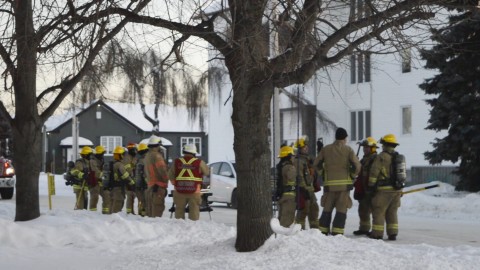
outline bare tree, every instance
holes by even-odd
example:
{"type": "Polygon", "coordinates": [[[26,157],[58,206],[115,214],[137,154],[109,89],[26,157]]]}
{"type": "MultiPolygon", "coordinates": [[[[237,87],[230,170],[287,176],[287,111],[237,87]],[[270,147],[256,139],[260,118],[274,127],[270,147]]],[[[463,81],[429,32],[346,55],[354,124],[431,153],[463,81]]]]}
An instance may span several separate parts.
{"type": "MultiPolygon", "coordinates": [[[[272,214],[269,176],[270,158],[268,120],[270,116],[270,103],[274,88],[306,83],[319,69],[335,64],[355,50],[373,49],[377,44],[392,49],[404,29],[412,28],[421,21],[433,18],[435,14],[434,6],[439,0],[360,1],[276,0],[278,1],[229,0],[218,3],[216,13],[205,12],[205,7],[212,2],[206,0],[204,6],[197,6],[189,20],[182,20],[183,17],[173,18],[160,14],[156,16],[141,16],[128,11],[119,9],[114,11],[130,18],[134,22],[169,29],[180,35],[177,40],[182,41],[194,36],[204,39],[220,53],[217,58],[222,59],[228,70],[233,89],[233,108],[232,121],[234,129],[234,148],[237,167],[238,191],[237,237],[235,246],[238,251],[252,251],[261,246],[272,233],[269,224],[272,214]],[[270,31],[276,31],[276,26],[287,25],[288,33],[283,48],[278,55],[268,56],[268,45],[265,41],[265,22],[270,22],[270,31]],[[218,23],[219,19],[228,25],[227,30],[218,23]],[[274,15],[273,9],[279,10],[279,16],[274,15]]],[[[173,2],[165,2],[170,5],[166,10],[174,10],[173,2]]],[[[181,1],[174,4],[194,3],[194,1],[181,1]]],[[[182,12],[183,16],[189,10],[185,8],[182,12]]]]}
{"type": "Polygon", "coordinates": [[[147,6],[150,0],[114,1],[99,0],[91,1],[51,1],[13,0],[0,3],[0,17],[2,36],[0,43],[0,53],[4,79],[4,89],[13,96],[13,104],[6,104],[4,99],[0,104],[0,114],[11,123],[13,138],[13,147],[17,178],[16,191],[16,221],[24,221],[34,219],[40,216],[38,186],[41,155],[41,132],[43,124],[54,112],[63,100],[81,79],[92,67],[93,60],[107,43],[124,28],[128,21],[120,15],[110,13],[108,9],[119,8],[132,14],[137,14],[147,6]],[[37,91],[37,82],[43,82],[45,90],[37,91]],[[13,108],[13,118],[8,109],[13,108]]]}
{"type": "Polygon", "coordinates": [[[162,105],[181,106],[186,106],[189,113],[189,118],[193,120],[199,118],[200,126],[203,131],[204,124],[204,109],[206,105],[206,88],[208,72],[203,72],[198,81],[194,81],[187,65],[183,60],[178,58],[173,61],[168,61],[168,57],[174,53],[172,51],[165,59],[157,52],[153,50],[142,52],[134,48],[128,48],[126,44],[121,45],[119,41],[113,40],[105,51],[103,57],[99,57],[81,82],[80,97],[80,102],[87,103],[93,100],[108,88],[106,83],[114,77],[124,78],[127,82],[123,90],[122,101],[140,104],[144,118],[152,124],[152,130],[154,134],[160,135],[159,124],[160,124],[159,111],[162,105]],[[147,112],[147,104],[154,104],[153,112],[147,112]]]}

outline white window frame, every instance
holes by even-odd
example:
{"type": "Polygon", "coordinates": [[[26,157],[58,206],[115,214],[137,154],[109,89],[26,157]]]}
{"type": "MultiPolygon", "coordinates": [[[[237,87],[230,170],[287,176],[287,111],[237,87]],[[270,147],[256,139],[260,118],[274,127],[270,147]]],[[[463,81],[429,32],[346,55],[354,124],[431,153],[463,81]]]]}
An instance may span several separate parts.
{"type": "Polygon", "coordinates": [[[402,128],[402,135],[411,135],[412,133],[412,107],[410,106],[402,106],[401,109],[401,114],[402,120],[401,118],[402,128]]]}
{"type": "Polygon", "coordinates": [[[202,156],[202,138],[200,137],[181,137],[180,142],[180,153],[182,153],[183,148],[185,144],[195,144],[197,148],[197,155],[195,156],[202,156]]]}
{"type": "Polygon", "coordinates": [[[123,140],[122,136],[101,136],[100,139],[100,145],[102,145],[105,149],[105,156],[113,156],[113,152],[116,146],[122,146],[123,144],[123,140]]]}
{"type": "Polygon", "coordinates": [[[371,110],[355,110],[350,112],[350,132],[349,139],[352,141],[359,141],[371,136],[371,128],[372,130],[371,123],[372,123],[371,118],[371,110]],[[361,126],[359,124],[361,119],[361,126]]]}
{"type": "Polygon", "coordinates": [[[366,83],[371,82],[372,78],[371,77],[371,52],[359,52],[351,55],[350,58],[350,84],[355,84],[366,83]]]}

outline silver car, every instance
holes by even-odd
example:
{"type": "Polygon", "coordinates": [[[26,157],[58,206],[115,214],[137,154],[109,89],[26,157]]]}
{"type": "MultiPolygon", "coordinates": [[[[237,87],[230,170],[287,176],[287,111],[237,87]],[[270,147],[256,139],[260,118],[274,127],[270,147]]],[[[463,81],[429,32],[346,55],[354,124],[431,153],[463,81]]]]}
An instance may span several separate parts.
{"type": "Polygon", "coordinates": [[[209,203],[214,202],[227,203],[227,206],[236,209],[238,205],[237,196],[237,178],[234,161],[220,161],[218,162],[214,162],[209,164],[210,170],[211,170],[209,187],[212,195],[208,197],[209,203]]]}

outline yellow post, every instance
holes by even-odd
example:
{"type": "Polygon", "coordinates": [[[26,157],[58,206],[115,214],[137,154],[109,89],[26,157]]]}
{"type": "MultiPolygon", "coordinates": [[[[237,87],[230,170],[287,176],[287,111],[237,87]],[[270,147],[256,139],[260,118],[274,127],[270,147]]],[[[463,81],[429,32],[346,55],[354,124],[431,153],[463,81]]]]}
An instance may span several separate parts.
{"type": "Polygon", "coordinates": [[[55,195],[55,182],[54,175],[48,173],[48,178],[47,176],[48,182],[48,193],[49,203],[49,207],[50,211],[52,209],[52,205],[51,196],[54,195],[55,195]]]}

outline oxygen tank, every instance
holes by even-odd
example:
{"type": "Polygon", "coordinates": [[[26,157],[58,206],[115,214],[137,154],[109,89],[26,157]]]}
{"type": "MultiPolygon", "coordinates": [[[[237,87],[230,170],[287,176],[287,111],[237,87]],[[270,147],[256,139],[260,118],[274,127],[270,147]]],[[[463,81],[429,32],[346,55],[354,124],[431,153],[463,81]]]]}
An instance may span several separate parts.
{"type": "Polygon", "coordinates": [[[113,161],[111,161],[109,162],[104,164],[103,166],[103,170],[102,183],[104,188],[110,188],[113,183],[112,180],[113,165],[113,161]]]}
{"type": "Polygon", "coordinates": [[[141,189],[139,190],[145,189],[145,185],[144,170],[144,164],[140,162],[139,161],[136,165],[135,171],[136,189],[141,189]]]}
{"type": "Polygon", "coordinates": [[[393,184],[394,188],[398,189],[402,189],[405,185],[407,177],[406,172],[406,165],[405,156],[401,154],[397,154],[395,158],[395,165],[394,163],[395,169],[395,180],[393,184]]]}

